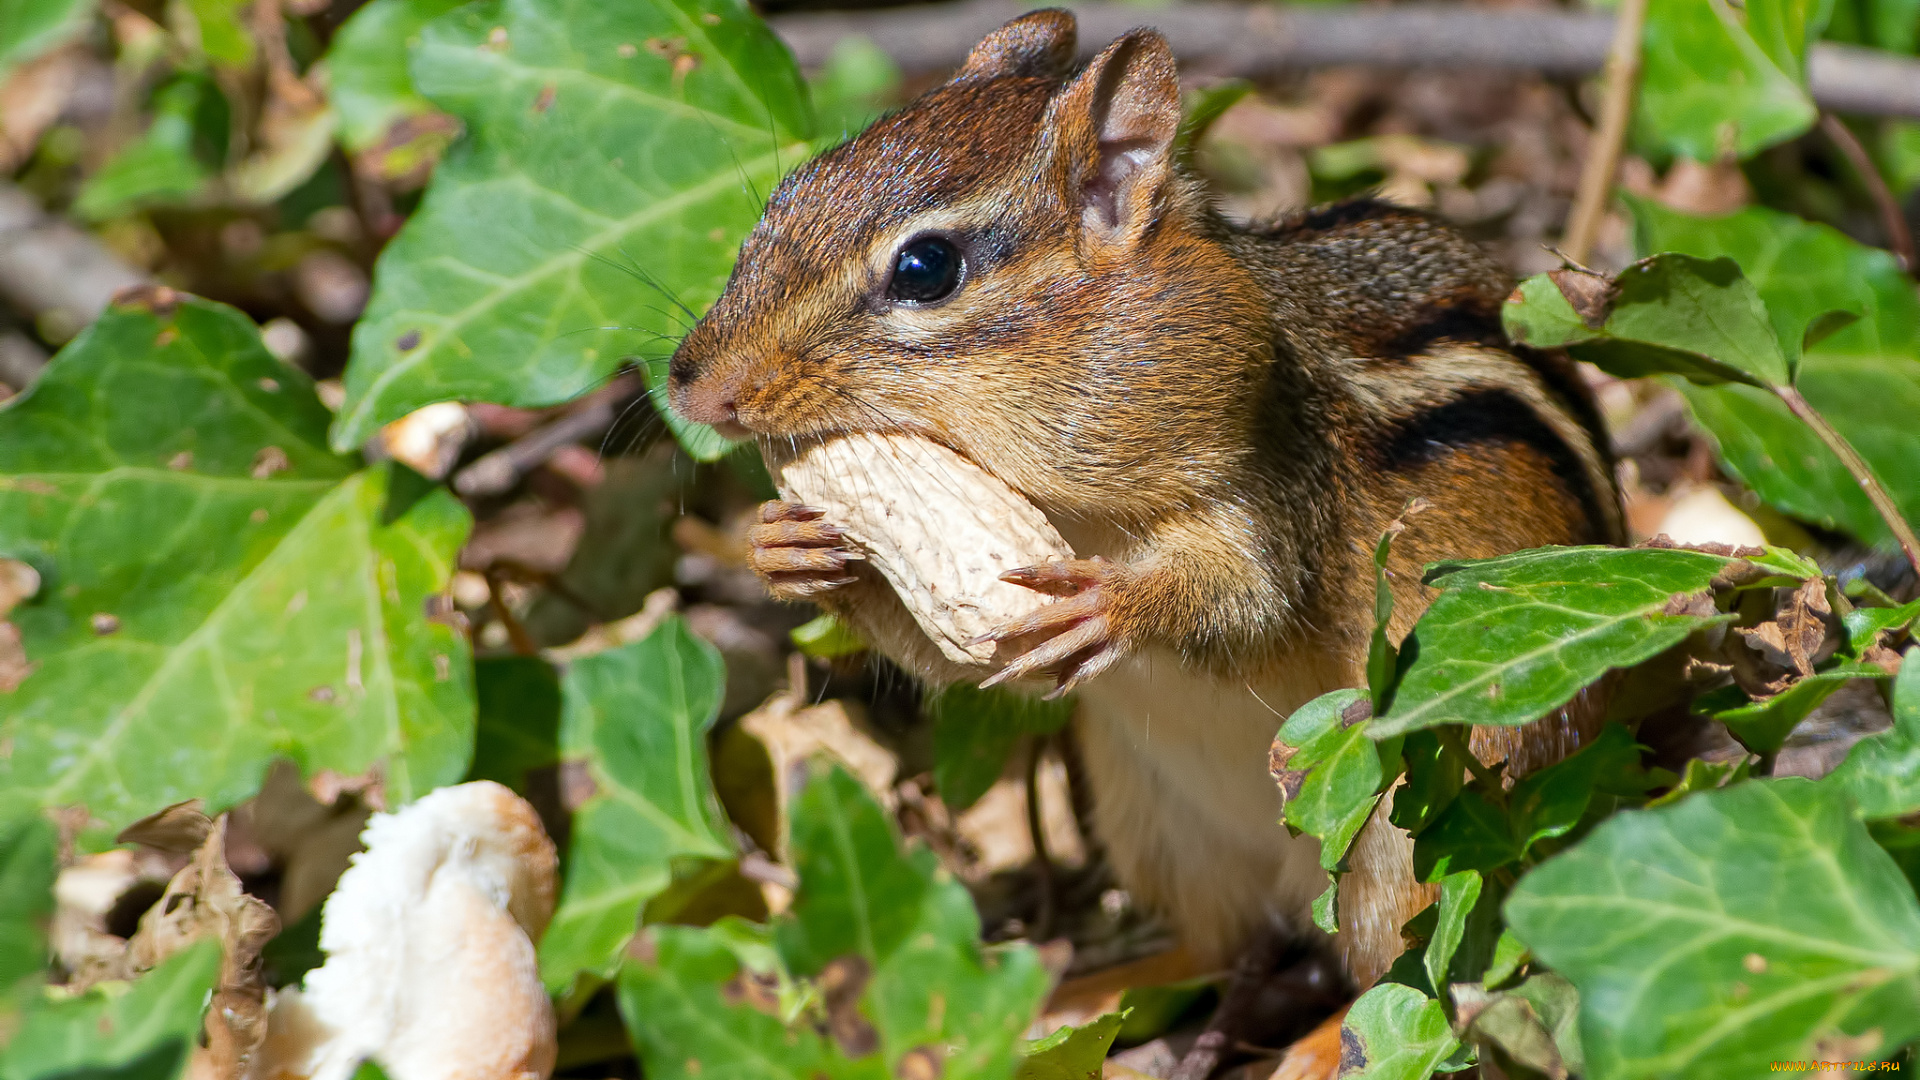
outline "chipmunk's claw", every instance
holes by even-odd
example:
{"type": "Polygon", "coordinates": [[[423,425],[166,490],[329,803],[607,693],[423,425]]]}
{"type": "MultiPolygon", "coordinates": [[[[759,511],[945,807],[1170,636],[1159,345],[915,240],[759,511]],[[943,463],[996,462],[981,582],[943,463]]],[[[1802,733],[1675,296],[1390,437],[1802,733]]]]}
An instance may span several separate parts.
{"type": "Polygon", "coordinates": [[[823,520],[824,510],[799,504],[771,501],[761,507],[761,522],[749,528],[747,565],[760,577],[776,600],[803,600],[856,581],[848,571],[849,563],[865,559],[864,555],[845,546],[845,534],[838,526],[823,520]]]}
{"type": "Polygon", "coordinates": [[[1006,572],[1001,579],[1062,599],[983,635],[980,640],[1005,641],[1045,638],[980,684],[989,687],[1043,671],[1055,672],[1057,684],[1045,699],[1056,699],[1109,668],[1130,650],[1128,644],[1117,631],[1113,608],[1115,589],[1124,571],[1102,558],[1047,563],[1006,572]]]}

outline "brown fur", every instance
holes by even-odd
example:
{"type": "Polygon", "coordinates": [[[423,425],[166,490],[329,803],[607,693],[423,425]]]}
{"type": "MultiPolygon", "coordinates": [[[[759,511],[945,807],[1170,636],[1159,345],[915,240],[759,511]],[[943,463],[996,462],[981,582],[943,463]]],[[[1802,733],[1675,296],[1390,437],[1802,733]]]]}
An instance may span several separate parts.
{"type": "MultiPolygon", "coordinates": [[[[1436,558],[1488,556],[1534,545],[1617,541],[1620,515],[1590,403],[1564,360],[1508,348],[1498,314],[1512,279],[1472,243],[1421,213],[1363,200],[1310,212],[1264,229],[1237,229],[1221,218],[1172,153],[1180,106],[1171,55],[1157,33],[1135,31],[1072,76],[1072,16],[1041,11],[983,41],[956,78],[788,177],[744,246],[729,288],[674,355],[673,404],[688,417],[769,439],[858,430],[911,432],[945,443],[1032,499],[1090,561],[1060,572],[1072,596],[1025,629],[1063,644],[1043,667],[1084,685],[1079,730],[1096,791],[1096,823],[1124,881],[1143,898],[1168,910],[1198,954],[1217,960],[1273,915],[1298,920],[1324,882],[1307,848],[1280,831],[1263,751],[1286,713],[1322,691],[1359,684],[1372,611],[1370,552],[1381,531],[1416,495],[1432,502],[1395,546],[1396,633],[1404,633],[1425,603],[1418,567],[1436,558]],[[952,238],[966,256],[966,277],[950,300],[916,307],[886,300],[888,274],[901,244],[932,231],[952,238]]],[[[854,615],[888,653],[934,680],[952,678],[883,587],[835,553],[836,529],[775,510],[756,534],[761,569],[779,596],[812,597],[854,615]]],[[[1406,838],[1379,820],[1362,834],[1341,908],[1350,970],[1367,983],[1399,952],[1398,928],[1431,894],[1412,879],[1406,838]]],[[[1565,720],[1512,737],[1477,739],[1482,754],[1552,761],[1576,743],[1585,721],[1565,720]]]]}

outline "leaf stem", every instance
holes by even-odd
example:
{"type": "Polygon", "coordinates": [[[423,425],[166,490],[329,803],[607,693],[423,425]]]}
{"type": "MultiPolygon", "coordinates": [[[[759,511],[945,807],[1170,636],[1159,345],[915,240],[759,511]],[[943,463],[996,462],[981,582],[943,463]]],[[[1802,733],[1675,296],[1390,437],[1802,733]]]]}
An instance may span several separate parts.
{"type": "Polygon", "coordinates": [[[1918,270],[1913,236],[1907,225],[1899,200],[1894,196],[1869,155],[1850,129],[1833,112],[1823,111],[1820,118],[1821,130],[1848,160],[1871,197],[1881,217],[1889,249],[1901,263],[1902,268],[1911,274],[1918,270]]]}
{"type": "Polygon", "coordinates": [[[1632,112],[1640,72],[1643,31],[1649,0],[1621,0],[1616,18],[1615,31],[1605,69],[1606,91],[1597,128],[1591,137],[1575,200],[1561,248],[1571,261],[1584,264],[1589,258],[1607,207],[1632,112]]]}
{"type": "Polygon", "coordinates": [[[1459,729],[1451,725],[1440,725],[1434,729],[1436,736],[1443,746],[1461,757],[1475,780],[1484,786],[1489,794],[1497,799],[1504,799],[1505,789],[1497,772],[1489,768],[1473,753],[1467,740],[1463,738],[1459,729]]]}
{"type": "Polygon", "coordinates": [[[1793,414],[1809,426],[1825,445],[1836,454],[1888,526],[1916,574],[1920,574],[1920,541],[1896,505],[1872,472],[1870,466],[1804,397],[1793,386],[1775,385],[1770,388],[1786,405],[1793,414]]]}

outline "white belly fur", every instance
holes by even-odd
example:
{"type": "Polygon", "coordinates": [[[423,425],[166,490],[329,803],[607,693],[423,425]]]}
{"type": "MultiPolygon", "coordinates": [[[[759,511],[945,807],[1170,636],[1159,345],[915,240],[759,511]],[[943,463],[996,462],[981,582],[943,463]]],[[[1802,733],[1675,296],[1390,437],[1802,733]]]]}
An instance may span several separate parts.
{"type": "Polygon", "coordinates": [[[1292,838],[1279,822],[1281,799],[1267,766],[1269,746],[1287,714],[1318,694],[1346,684],[1342,664],[1328,658],[1287,665],[1288,676],[1255,686],[1229,684],[1185,667],[1165,650],[1145,650],[1080,688],[1076,727],[1094,796],[1095,824],[1123,884],[1138,898],[1170,915],[1184,942],[1204,963],[1223,963],[1246,934],[1277,918],[1297,932],[1311,932],[1310,907],[1327,883],[1318,865],[1318,842],[1309,837],[1292,838]]]}

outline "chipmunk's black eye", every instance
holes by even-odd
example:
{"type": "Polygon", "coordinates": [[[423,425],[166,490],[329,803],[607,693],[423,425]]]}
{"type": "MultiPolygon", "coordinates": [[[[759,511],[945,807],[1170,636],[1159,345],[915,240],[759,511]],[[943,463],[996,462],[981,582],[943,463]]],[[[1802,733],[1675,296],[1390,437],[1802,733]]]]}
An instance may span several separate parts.
{"type": "Polygon", "coordinates": [[[943,299],[952,293],[959,283],[962,267],[962,256],[952,243],[939,237],[925,237],[910,242],[898,252],[887,292],[888,299],[923,303],[943,299]]]}

